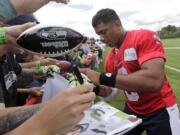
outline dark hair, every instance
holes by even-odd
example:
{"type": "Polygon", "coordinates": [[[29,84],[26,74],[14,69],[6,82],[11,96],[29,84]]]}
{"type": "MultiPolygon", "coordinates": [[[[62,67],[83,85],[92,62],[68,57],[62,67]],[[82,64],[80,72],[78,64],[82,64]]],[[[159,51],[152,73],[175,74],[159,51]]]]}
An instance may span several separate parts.
{"type": "Polygon", "coordinates": [[[93,16],[92,21],[92,26],[95,27],[99,24],[102,23],[106,23],[116,20],[120,20],[119,17],[116,12],[112,9],[106,8],[107,9],[102,9],[100,10],[93,16]]]}

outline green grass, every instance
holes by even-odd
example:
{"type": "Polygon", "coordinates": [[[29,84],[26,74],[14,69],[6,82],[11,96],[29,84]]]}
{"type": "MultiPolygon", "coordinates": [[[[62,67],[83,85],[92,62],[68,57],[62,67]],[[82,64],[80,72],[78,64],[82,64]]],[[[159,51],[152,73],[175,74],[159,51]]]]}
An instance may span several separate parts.
{"type": "Polygon", "coordinates": [[[173,67],[180,69],[180,42],[180,38],[176,39],[178,38],[174,39],[168,39],[162,40],[164,45],[165,52],[166,54],[167,60],[166,64],[173,67]],[[179,49],[169,49],[166,47],[178,47],[179,49]]]}
{"type": "Polygon", "coordinates": [[[166,64],[173,67],[180,69],[180,58],[179,60],[180,56],[180,49],[174,50],[176,49],[165,49],[165,53],[166,53],[167,60],[166,64]]]}
{"type": "MultiPolygon", "coordinates": [[[[180,38],[176,38],[178,39],[170,39],[162,40],[162,41],[164,45],[166,57],[166,64],[170,66],[174,67],[178,69],[180,69],[180,49],[166,49],[166,47],[180,47],[180,38]]],[[[166,74],[172,88],[175,93],[177,100],[178,107],[180,108],[180,73],[171,69],[166,68],[166,74]]],[[[125,100],[124,98],[124,94],[123,93],[118,97],[108,102],[111,104],[111,105],[121,110],[123,109],[125,100]]],[[[105,58],[109,49],[110,48],[106,48],[104,54],[103,53],[103,58],[105,58]]],[[[103,71],[103,61],[100,65],[99,71],[103,71]]],[[[146,135],[145,131],[143,134],[144,135],[146,135]]],[[[104,62],[104,59],[103,60],[104,62]]]]}
{"type": "Polygon", "coordinates": [[[180,108],[180,89],[179,91],[180,87],[180,73],[174,71],[170,69],[166,68],[167,77],[169,81],[171,86],[173,89],[173,90],[175,93],[177,100],[178,107],[180,108]]]}
{"type": "MultiPolygon", "coordinates": [[[[166,47],[178,47],[180,48],[180,38],[175,38],[177,39],[168,39],[162,40],[162,41],[164,45],[166,57],[167,58],[166,65],[174,67],[180,70],[180,49],[170,49],[166,49],[166,47]]],[[[167,77],[169,81],[171,86],[172,86],[173,90],[175,93],[177,100],[178,107],[180,108],[180,73],[171,69],[166,68],[166,71],[167,77]]]]}
{"type": "Polygon", "coordinates": [[[173,39],[166,39],[162,40],[164,44],[165,47],[175,47],[179,46],[180,48],[180,38],[175,38],[173,39]]]}
{"type": "Polygon", "coordinates": [[[99,66],[100,67],[96,70],[99,71],[103,71],[104,68],[103,67],[106,56],[110,48],[108,47],[106,47],[104,52],[103,53],[102,59],[103,57],[103,59],[99,66]]]}

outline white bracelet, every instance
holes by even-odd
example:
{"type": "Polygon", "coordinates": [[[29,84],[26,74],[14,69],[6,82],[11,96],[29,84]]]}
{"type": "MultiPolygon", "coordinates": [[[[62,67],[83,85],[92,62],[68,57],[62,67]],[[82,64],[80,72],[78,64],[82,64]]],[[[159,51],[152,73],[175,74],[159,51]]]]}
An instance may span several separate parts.
{"type": "Polygon", "coordinates": [[[118,96],[119,96],[120,92],[120,90],[116,88],[112,88],[111,86],[112,93],[111,91],[111,94],[105,97],[103,97],[99,96],[100,99],[106,101],[110,100],[118,96]]]}

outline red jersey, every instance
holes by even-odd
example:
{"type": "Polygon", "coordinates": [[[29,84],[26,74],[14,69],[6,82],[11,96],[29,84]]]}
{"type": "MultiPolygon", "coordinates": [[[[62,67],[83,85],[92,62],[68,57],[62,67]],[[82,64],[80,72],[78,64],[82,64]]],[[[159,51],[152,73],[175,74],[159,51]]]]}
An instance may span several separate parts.
{"type": "MultiPolygon", "coordinates": [[[[151,59],[156,58],[161,58],[165,60],[165,56],[163,48],[163,46],[160,40],[154,32],[147,30],[135,30],[131,31],[128,31],[125,36],[124,40],[119,49],[113,48],[111,48],[106,58],[105,64],[105,68],[104,66],[106,72],[119,73],[117,74],[125,75],[130,74],[139,70],[142,63],[151,59]]],[[[169,107],[175,104],[176,104],[176,98],[169,83],[165,76],[165,80],[162,89],[158,92],[150,92],[146,93],[140,92],[126,92],[125,90],[126,100],[127,104],[130,109],[139,114],[147,114],[155,111],[161,108],[165,107],[169,107]]]]}

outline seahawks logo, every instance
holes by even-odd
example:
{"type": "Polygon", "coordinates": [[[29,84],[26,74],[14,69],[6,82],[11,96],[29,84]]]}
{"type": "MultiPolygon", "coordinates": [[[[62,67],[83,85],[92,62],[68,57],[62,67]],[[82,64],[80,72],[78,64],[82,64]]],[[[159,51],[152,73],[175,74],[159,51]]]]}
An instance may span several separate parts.
{"type": "Polygon", "coordinates": [[[59,39],[62,40],[66,39],[67,33],[67,31],[55,31],[57,30],[52,31],[54,30],[48,31],[43,30],[39,32],[38,35],[39,37],[50,40],[55,40],[59,39]]]}

